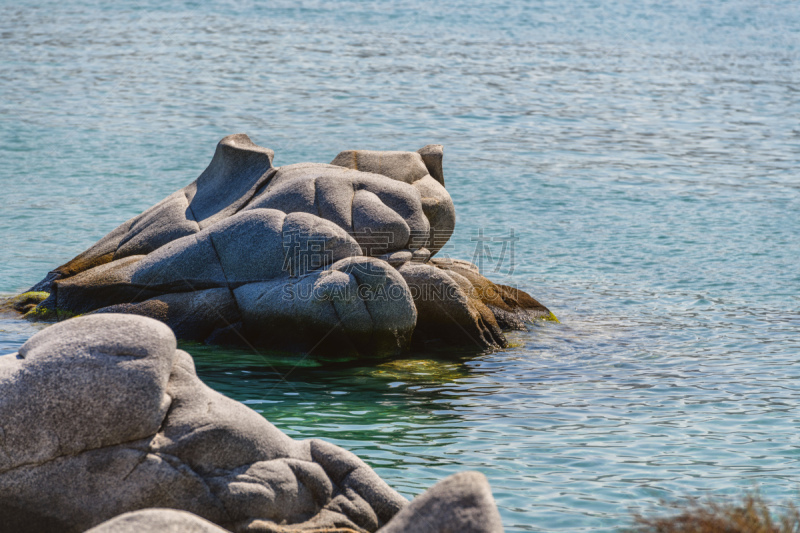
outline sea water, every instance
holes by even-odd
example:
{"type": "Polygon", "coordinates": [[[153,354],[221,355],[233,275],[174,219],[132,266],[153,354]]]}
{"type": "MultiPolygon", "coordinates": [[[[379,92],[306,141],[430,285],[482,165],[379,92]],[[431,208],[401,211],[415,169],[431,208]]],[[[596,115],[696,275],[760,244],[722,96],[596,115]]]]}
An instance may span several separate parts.
{"type": "MultiPolygon", "coordinates": [[[[507,531],[611,532],[630,525],[630,515],[683,496],[732,496],[757,488],[771,501],[798,500],[800,485],[800,133],[800,9],[796,2],[601,0],[510,2],[440,0],[377,4],[332,1],[224,2],[2,2],[0,11],[0,293],[22,291],[118,225],[197,177],[210,160],[218,139],[240,131],[276,152],[275,163],[327,162],[344,149],[415,150],[431,142],[445,145],[444,176],[457,210],[457,233],[443,255],[477,261],[490,279],[524,288],[552,309],[562,323],[540,323],[510,336],[512,348],[491,353],[445,352],[412,354],[407,358],[336,368],[319,366],[313,357],[293,358],[260,351],[188,345],[204,382],[253,408],[293,438],[321,437],[355,452],[404,495],[412,497],[449,474],[472,469],[488,475],[507,531]]],[[[43,326],[5,316],[0,322],[0,353],[11,353],[43,326]]]]}

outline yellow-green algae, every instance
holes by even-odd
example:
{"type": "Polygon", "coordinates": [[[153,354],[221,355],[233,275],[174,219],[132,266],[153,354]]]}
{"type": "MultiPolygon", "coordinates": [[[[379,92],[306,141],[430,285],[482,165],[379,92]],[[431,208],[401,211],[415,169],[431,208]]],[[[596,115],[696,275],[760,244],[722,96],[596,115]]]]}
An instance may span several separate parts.
{"type": "Polygon", "coordinates": [[[50,296],[50,293],[45,291],[29,291],[19,295],[0,301],[0,312],[5,311],[15,311],[22,314],[25,319],[37,321],[59,321],[76,317],[82,315],[63,309],[54,309],[40,305],[43,302],[50,296]]]}
{"type": "Polygon", "coordinates": [[[365,370],[366,373],[372,376],[407,382],[428,381],[444,382],[467,377],[470,373],[463,365],[456,363],[431,359],[401,359],[383,363],[372,369],[365,370]]]}
{"type": "Polygon", "coordinates": [[[36,306],[28,311],[24,314],[23,318],[30,320],[57,320],[58,318],[57,311],[52,309],[40,306],[36,306]]]}
{"type": "Polygon", "coordinates": [[[29,291],[13,297],[12,297],[0,302],[0,310],[13,310],[22,313],[26,313],[43,301],[51,294],[44,291],[29,291]]]}
{"type": "Polygon", "coordinates": [[[70,311],[61,309],[52,309],[38,305],[24,314],[23,318],[30,320],[34,320],[38,321],[41,320],[46,321],[51,320],[60,321],[80,316],[83,314],[74,313],[70,311]]]}
{"type": "Polygon", "coordinates": [[[21,301],[34,302],[39,303],[49,297],[50,293],[45,291],[28,291],[17,296],[11,299],[13,301],[17,300],[21,301]]]}
{"type": "Polygon", "coordinates": [[[542,317],[542,320],[547,321],[555,322],[556,323],[560,323],[559,319],[558,319],[554,313],[550,312],[549,311],[549,315],[547,316],[542,317]]]}
{"type": "Polygon", "coordinates": [[[539,320],[550,322],[560,323],[560,321],[552,311],[546,309],[546,315],[543,310],[537,310],[529,313],[532,322],[539,320]]]}

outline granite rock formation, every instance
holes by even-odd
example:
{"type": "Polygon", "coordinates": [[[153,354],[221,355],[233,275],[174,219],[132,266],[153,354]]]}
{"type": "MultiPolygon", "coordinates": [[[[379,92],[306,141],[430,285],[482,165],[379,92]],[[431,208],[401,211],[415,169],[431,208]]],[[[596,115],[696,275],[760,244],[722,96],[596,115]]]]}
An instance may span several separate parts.
{"type": "Polygon", "coordinates": [[[433,258],[452,235],[456,212],[444,184],[441,145],[429,145],[416,152],[347,151],[338,155],[331,164],[303,163],[274,168],[272,151],[256,145],[243,133],[220,140],[210,165],[195,181],[123,224],[81,254],[53,271],[30,291],[37,297],[18,298],[15,308],[27,311],[26,317],[62,319],[89,313],[132,313],[155,318],[168,324],[179,338],[217,343],[247,343],[294,351],[328,353],[351,357],[391,355],[430,341],[472,345],[479,349],[506,346],[503,330],[518,329],[533,318],[552,318],[550,311],[522,291],[490,282],[469,262],[433,258]]]}
{"type": "Polygon", "coordinates": [[[354,454],[320,440],[295,441],[282,433],[259,414],[205,386],[195,374],[192,357],[176,348],[176,338],[165,324],[146,317],[121,314],[100,314],[73,319],[51,326],[28,340],[17,353],[0,357],[0,514],[4,530],[23,532],[79,532],[98,526],[95,531],[143,531],[172,530],[219,531],[216,527],[186,513],[153,510],[118,516],[154,507],[186,511],[229,531],[286,533],[306,531],[373,532],[501,532],[500,519],[484,476],[476,473],[462,473],[445,479],[410,504],[354,454]]]}

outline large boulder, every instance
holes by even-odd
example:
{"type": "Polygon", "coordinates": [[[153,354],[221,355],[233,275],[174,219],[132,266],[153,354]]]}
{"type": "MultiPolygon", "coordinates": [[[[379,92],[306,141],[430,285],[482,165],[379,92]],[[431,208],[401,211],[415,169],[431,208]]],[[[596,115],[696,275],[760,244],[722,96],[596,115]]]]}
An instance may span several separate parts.
{"type": "MultiPolygon", "coordinates": [[[[27,341],[17,353],[0,357],[0,509],[3,530],[23,532],[82,532],[124,513],[155,507],[187,511],[232,532],[371,531],[501,531],[499,517],[485,479],[478,474],[460,474],[433,489],[410,504],[378,477],[376,473],[352,453],[320,440],[294,441],[254,411],[208,388],[196,376],[191,356],[176,348],[176,339],[167,325],[146,317],[121,314],[99,314],[69,320],[47,328],[27,341]]],[[[152,511],[119,517],[96,531],[136,531],[181,530],[180,521],[186,522],[185,530],[216,532],[215,527],[190,515],[152,511]]]]}
{"type": "Polygon", "coordinates": [[[395,355],[417,344],[442,341],[485,348],[506,346],[503,329],[522,329],[531,319],[552,317],[551,312],[527,294],[490,283],[472,264],[433,257],[448,241],[455,225],[455,210],[444,184],[441,145],[429,145],[416,152],[347,151],[338,155],[331,164],[302,163],[276,168],[272,166],[273,151],[256,145],[243,133],[222,139],[210,164],[197,180],[117,228],[80,255],[49,273],[27,296],[7,305],[26,313],[26,317],[65,319],[88,313],[134,313],[164,321],[182,339],[221,343],[259,344],[272,348],[350,357],[395,355]]]}

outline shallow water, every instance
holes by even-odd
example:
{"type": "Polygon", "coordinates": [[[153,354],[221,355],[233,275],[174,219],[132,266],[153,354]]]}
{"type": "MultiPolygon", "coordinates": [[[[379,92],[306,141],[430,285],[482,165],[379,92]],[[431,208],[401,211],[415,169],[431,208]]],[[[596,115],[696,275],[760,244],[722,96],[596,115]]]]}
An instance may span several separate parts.
{"type": "MultiPolygon", "coordinates": [[[[666,2],[582,1],[568,3],[414,2],[376,12],[357,2],[278,2],[268,9],[251,3],[130,3],[122,9],[99,3],[42,2],[34,6],[0,5],[0,293],[23,290],[121,223],[195,178],[207,164],[220,137],[240,131],[276,151],[276,164],[331,160],[341,149],[415,149],[432,142],[445,144],[445,181],[457,207],[458,227],[449,255],[472,260],[481,229],[493,256],[484,258],[484,274],[530,291],[562,320],[513,335],[514,348],[490,354],[421,354],[381,364],[327,369],[274,356],[188,345],[204,381],[255,409],[293,437],[323,437],[357,453],[400,491],[411,497],[447,474],[473,468],[489,476],[507,531],[613,532],[630,523],[628,514],[683,495],[734,494],[756,486],[771,500],[798,498],[800,376],[800,177],[800,10],[792,0],[755,4],[743,1],[666,2]],[[515,263],[496,261],[513,228],[515,263]]],[[[0,320],[0,354],[14,351],[41,326],[3,316],[0,320]]]]}

